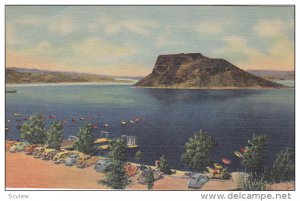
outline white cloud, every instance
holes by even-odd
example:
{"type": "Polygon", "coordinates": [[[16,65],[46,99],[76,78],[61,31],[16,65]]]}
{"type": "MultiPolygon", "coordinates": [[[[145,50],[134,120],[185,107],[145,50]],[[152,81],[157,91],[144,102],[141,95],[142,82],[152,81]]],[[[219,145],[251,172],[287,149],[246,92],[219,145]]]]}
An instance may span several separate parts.
{"type": "Polygon", "coordinates": [[[215,51],[216,54],[223,57],[231,58],[234,63],[238,66],[244,69],[268,69],[273,70],[271,69],[292,70],[294,67],[294,53],[293,44],[290,40],[286,39],[277,40],[273,40],[269,48],[266,52],[263,52],[257,48],[251,46],[246,39],[240,36],[227,36],[222,39],[227,45],[215,51]]]}
{"type": "Polygon", "coordinates": [[[15,26],[12,24],[7,24],[6,27],[6,44],[9,45],[19,45],[26,44],[26,41],[17,34],[15,26]]]}
{"type": "Polygon", "coordinates": [[[63,15],[58,15],[54,17],[49,21],[49,30],[53,32],[54,34],[58,34],[62,36],[66,36],[70,34],[76,29],[76,25],[72,17],[71,16],[63,15]]]}
{"type": "Polygon", "coordinates": [[[24,15],[19,18],[15,20],[14,21],[15,24],[29,26],[37,26],[42,25],[46,23],[47,23],[48,19],[46,18],[44,18],[40,16],[39,16],[24,15]]]}
{"type": "Polygon", "coordinates": [[[139,35],[143,36],[147,36],[151,35],[151,30],[156,28],[158,27],[158,23],[154,21],[146,20],[134,19],[136,20],[115,20],[115,19],[104,16],[102,16],[93,22],[88,24],[88,30],[91,32],[95,32],[99,29],[104,29],[104,31],[108,34],[117,34],[128,31],[129,32],[139,35]]]}
{"type": "Polygon", "coordinates": [[[255,33],[259,36],[264,37],[279,37],[286,34],[287,32],[292,31],[293,31],[294,26],[293,22],[284,22],[283,20],[279,19],[263,19],[256,24],[253,29],[255,33]]]}
{"type": "Polygon", "coordinates": [[[231,22],[227,21],[226,22],[218,21],[202,21],[204,22],[199,22],[193,25],[193,30],[198,33],[211,34],[217,34],[222,33],[225,29],[226,27],[231,25],[231,22]]]}
{"type": "Polygon", "coordinates": [[[165,27],[161,34],[158,36],[154,44],[156,48],[160,48],[166,46],[173,46],[177,44],[176,42],[172,40],[171,35],[172,32],[170,27],[168,26],[166,27],[165,27]]]}

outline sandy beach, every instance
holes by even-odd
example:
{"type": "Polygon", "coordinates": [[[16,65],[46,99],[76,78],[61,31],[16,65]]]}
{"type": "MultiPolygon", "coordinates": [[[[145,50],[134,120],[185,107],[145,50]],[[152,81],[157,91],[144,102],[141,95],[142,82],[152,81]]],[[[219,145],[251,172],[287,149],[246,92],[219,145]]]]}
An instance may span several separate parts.
{"type": "MultiPolygon", "coordinates": [[[[96,182],[102,179],[106,176],[102,173],[98,173],[91,167],[83,169],[72,167],[68,167],[61,164],[53,164],[52,161],[46,161],[34,158],[21,152],[19,153],[10,153],[6,152],[6,188],[9,189],[31,188],[54,189],[77,189],[94,190],[107,189],[109,188],[96,182]]],[[[155,182],[153,190],[192,190],[187,188],[188,178],[184,176],[182,172],[178,171],[176,174],[170,175],[166,175],[161,179],[155,182]]],[[[200,190],[232,190],[237,188],[235,183],[231,180],[224,181],[217,179],[212,179],[205,183],[200,190]]],[[[294,190],[294,183],[281,183],[277,184],[269,185],[270,190],[294,190]]],[[[126,188],[130,190],[147,190],[146,186],[136,182],[136,176],[131,178],[132,183],[126,188]]]]}

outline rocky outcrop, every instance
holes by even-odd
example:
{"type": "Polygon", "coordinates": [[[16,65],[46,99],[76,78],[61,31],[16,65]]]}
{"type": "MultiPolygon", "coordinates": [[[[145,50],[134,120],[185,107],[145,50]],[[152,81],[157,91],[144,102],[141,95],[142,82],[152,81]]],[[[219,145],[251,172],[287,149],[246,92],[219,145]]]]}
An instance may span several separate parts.
{"type": "Polygon", "coordinates": [[[223,59],[214,59],[206,57],[199,53],[191,53],[185,54],[162,55],[158,56],[155,66],[152,73],[146,77],[138,81],[134,86],[153,87],[180,88],[280,88],[285,86],[280,84],[266,80],[257,76],[251,74],[235,66],[229,62],[223,59]]]}

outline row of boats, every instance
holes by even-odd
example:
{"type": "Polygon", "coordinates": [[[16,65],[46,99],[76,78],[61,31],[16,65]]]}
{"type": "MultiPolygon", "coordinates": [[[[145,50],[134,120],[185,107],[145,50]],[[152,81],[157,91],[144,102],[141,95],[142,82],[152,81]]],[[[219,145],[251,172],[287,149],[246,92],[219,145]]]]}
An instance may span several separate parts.
{"type": "MultiPolygon", "coordinates": [[[[79,120],[83,121],[81,120],[90,119],[88,120],[94,119],[95,116],[91,115],[90,116],[82,117],[84,116],[77,117],[73,117],[71,118],[71,122],[74,123],[78,122],[79,120]]],[[[123,126],[129,123],[132,124],[137,123],[141,121],[141,118],[136,118],[133,120],[121,120],[120,123],[123,126]]],[[[97,129],[101,127],[103,127],[96,123],[92,124],[92,126],[93,129],[97,129]]],[[[110,126],[111,125],[107,122],[103,124],[104,129],[105,128],[109,128],[110,126]]],[[[19,117],[22,115],[19,113],[14,112],[12,116],[19,117]]],[[[54,115],[49,115],[48,118],[51,119],[55,119],[58,118],[54,115]]],[[[67,118],[63,118],[62,122],[65,124],[68,122],[67,118]]],[[[22,119],[19,118],[14,120],[18,123],[22,122],[22,119]]],[[[31,117],[25,117],[24,120],[25,121],[31,120],[31,117]]],[[[8,118],[7,123],[11,123],[13,121],[9,119],[8,118]]],[[[9,131],[9,128],[7,127],[5,127],[5,131],[9,131]]],[[[46,116],[44,115],[41,116],[43,117],[41,118],[46,119],[46,116]]],[[[22,127],[20,126],[16,126],[17,129],[19,129],[22,127]]],[[[100,114],[97,115],[100,116],[100,114]]]]}
{"type": "MultiPolygon", "coordinates": [[[[221,173],[224,168],[220,163],[213,163],[213,167],[208,166],[207,169],[209,173],[216,174],[221,174],[221,173]]],[[[234,155],[239,158],[242,158],[244,153],[248,150],[244,147],[241,147],[239,151],[234,151],[234,155]]],[[[222,158],[221,160],[223,164],[228,165],[232,164],[231,163],[231,160],[230,160],[226,158],[222,158]]]]}

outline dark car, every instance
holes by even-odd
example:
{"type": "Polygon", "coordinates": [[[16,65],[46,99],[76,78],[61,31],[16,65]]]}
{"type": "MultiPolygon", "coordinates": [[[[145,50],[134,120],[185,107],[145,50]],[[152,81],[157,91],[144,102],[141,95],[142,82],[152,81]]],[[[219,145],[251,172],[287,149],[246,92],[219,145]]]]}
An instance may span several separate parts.
{"type": "Polygon", "coordinates": [[[100,159],[102,160],[97,160],[99,161],[95,164],[94,169],[98,172],[104,172],[105,169],[112,163],[110,159],[100,159]]]}
{"type": "Polygon", "coordinates": [[[195,173],[197,174],[193,174],[188,183],[188,188],[198,189],[202,187],[204,183],[205,184],[208,180],[208,179],[205,175],[200,173],[195,173]]]}

